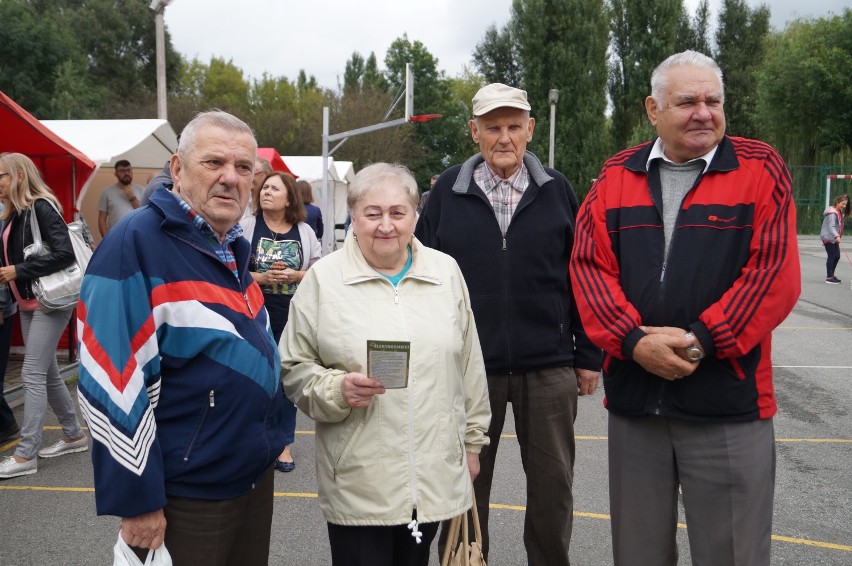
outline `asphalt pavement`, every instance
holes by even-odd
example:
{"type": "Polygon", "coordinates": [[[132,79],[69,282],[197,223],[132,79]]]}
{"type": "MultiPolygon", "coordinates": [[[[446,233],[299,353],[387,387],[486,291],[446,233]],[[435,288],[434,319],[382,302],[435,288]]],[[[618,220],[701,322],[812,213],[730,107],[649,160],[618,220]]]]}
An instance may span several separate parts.
{"type": "MultiPolygon", "coordinates": [[[[803,285],[802,295],[791,316],[775,331],[773,359],[779,411],[775,419],[777,473],[772,552],[772,565],[852,565],[852,319],[852,266],[844,254],[836,275],[844,282],[840,285],[824,284],[825,251],[816,236],[799,237],[803,285]]],[[[40,461],[37,474],[0,481],[0,566],[73,565],[110,565],[118,524],[116,517],[96,517],[89,453],[79,453],[40,461]]],[[[612,564],[609,525],[606,443],[606,412],[602,405],[602,390],[581,399],[576,429],[578,438],[575,477],[575,514],[571,555],[573,566],[599,566],[612,564]]],[[[276,493],[270,565],[330,565],[325,522],[317,506],[312,422],[300,413],[294,455],[298,466],[289,474],[276,473],[276,493]]],[[[527,564],[522,539],[525,499],[525,481],[510,416],[500,450],[491,507],[491,553],[489,566],[516,566],[527,564]]],[[[51,443],[61,436],[54,414],[48,412],[44,442],[51,443]]],[[[682,564],[691,565],[685,525],[677,531],[682,564]]],[[[0,445],[0,458],[14,452],[15,441],[0,445]]],[[[434,544],[432,564],[439,563],[434,544]]],[[[23,407],[14,409],[20,422],[23,407]]]]}

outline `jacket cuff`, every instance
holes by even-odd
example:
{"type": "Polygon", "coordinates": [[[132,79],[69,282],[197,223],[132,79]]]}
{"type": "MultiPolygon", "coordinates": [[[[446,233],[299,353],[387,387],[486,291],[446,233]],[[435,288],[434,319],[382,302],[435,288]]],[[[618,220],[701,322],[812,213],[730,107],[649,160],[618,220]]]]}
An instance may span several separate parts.
{"type": "Polygon", "coordinates": [[[475,444],[465,443],[465,452],[473,454],[480,454],[482,449],[485,447],[481,444],[475,444]]]}
{"type": "Polygon", "coordinates": [[[602,369],[603,355],[603,350],[595,347],[590,348],[580,349],[574,350],[574,358],[573,367],[593,371],[599,371],[602,369]]]}
{"type": "Polygon", "coordinates": [[[638,341],[648,334],[640,329],[641,328],[636,327],[628,333],[622,341],[621,349],[623,356],[627,359],[633,359],[632,353],[638,341]]]}
{"type": "Polygon", "coordinates": [[[700,321],[697,321],[689,325],[689,330],[692,332],[696,339],[700,344],[704,352],[706,357],[714,357],[716,350],[712,337],[708,329],[704,323],[700,321]]]}
{"type": "Polygon", "coordinates": [[[341,389],[342,382],[345,375],[346,374],[342,373],[334,376],[329,382],[329,392],[332,400],[337,407],[341,409],[349,409],[350,407],[343,397],[341,389]]]}

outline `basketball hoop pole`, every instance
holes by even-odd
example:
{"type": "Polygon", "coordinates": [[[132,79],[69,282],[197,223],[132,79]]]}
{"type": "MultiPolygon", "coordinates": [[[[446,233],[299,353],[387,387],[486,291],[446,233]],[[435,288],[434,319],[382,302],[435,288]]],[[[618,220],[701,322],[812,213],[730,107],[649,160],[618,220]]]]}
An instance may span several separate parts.
{"type": "MultiPolygon", "coordinates": [[[[424,122],[443,117],[439,114],[433,114],[418,116],[413,115],[414,101],[414,79],[410,64],[406,64],[405,93],[404,91],[405,105],[404,118],[397,119],[334,134],[329,134],[329,107],[323,107],[322,162],[323,173],[322,184],[322,196],[323,212],[331,218],[333,227],[336,220],[334,214],[336,206],[329,192],[329,180],[328,175],[329,159],[332,153],[344,143],[347,138],[415,122],[424,122]],[[342,140],[339,144],[329,151],[329,143],[342,140]]],[[[332,251],[335,237],[335,230],[324,232],[322,244],[324,251],[332,251]]],[[[397,98],[386,116],[388,116],[399,101],[397,98]]]]}

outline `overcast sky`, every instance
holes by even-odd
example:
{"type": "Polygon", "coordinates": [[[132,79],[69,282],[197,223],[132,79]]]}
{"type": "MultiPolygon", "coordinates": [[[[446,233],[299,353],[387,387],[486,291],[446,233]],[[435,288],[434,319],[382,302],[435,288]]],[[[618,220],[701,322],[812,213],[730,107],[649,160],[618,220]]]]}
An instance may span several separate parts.
{"type": "MultiPolygon", "coordinates": [[[[382,69],[385,54],[392,41],[406,33],[411,41],[420,40],[438,60],[438,67],[450,76],[457,76],[470,63],[472,51],[490,23],[501,27],[509,18],[512,0],[174,0],[165,10],[165,21],[175,48],[188,59],[197,58],[207,64],[214,55],[231,61],[249,77],[259,78],[264,72],[294,80],[301,69],[316,77],[321,86],[335,88],[342,76],[346,62],[356,50],[365,57],[374,51],[382,69]]],[[[771,24],[779,29],[796,17],[823,16],[831,12],[838,14],[846,7],[852,7],[852,0],[768,0],[772,15],[771,24]]],[[[721,0],[710,0],[711,20],[715,21],[721,0]]],[[[686,5],[694,8],[699,0],[686,0],[686,5]]],[[[758,4],[758,0],[748,0],[750,5],[758,4]]]]}

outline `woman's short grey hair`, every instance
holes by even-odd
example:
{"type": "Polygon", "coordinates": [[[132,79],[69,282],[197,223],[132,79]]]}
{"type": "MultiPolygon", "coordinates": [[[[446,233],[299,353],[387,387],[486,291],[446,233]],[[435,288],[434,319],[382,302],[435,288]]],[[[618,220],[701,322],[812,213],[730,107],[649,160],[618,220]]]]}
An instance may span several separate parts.
{"type": "Polygon", "coordinates": [[[660,109],[665,108],[665,98],[664,94],[669,82],[669,78],[668,71],[675,67],[682,66],[692,66],[711,69],[718,79],[720,86],[722,96],[724,101],[724,88],[723,75],[721,70],[717,63],[711,58],[699,52],[691,50],[687,50],[670,56],[666,59],[655,68],[651,77],[651,95],[660,109]]]}
{"type": "Polygon", "coordinates": [[[416,210],[419,200],[419,193],[416,181],[409,169],[403,165],[384,163],[380,162],[369,165],[356,174],[354,179],[349,187],[347,197],[347,205],[351,215],[354,211],[356,206],[363,197],[365,193],[373,189],[390,187],[405,188],[408,192],[409,200],[413,210],[416,210]]]}
{"type": "MultiPolygon", "coordinates": [[[[233,115],[217,109],[200,112],[186,125],[181,133],[177,153],[182,157],[187,156],[194,148],[199,130],[206,127],[216,127],[231,132],[236,132],[248,134],[254,139],[254,133],[251,128],[245,122],[233,115]]],[[[257,145],[255,140],[255,150],[257,145]]]]}

